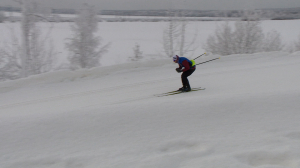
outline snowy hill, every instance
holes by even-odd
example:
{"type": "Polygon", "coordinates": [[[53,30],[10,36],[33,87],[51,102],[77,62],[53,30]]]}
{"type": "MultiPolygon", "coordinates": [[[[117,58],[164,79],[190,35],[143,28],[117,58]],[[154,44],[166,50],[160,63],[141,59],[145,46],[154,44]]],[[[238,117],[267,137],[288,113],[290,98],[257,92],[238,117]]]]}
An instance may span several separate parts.
{"type": "MultiPolygon", "coordinates": [[[[132,63],[71,72],[67,71],[55,72],[19,80],[0,83],[0,167],[7,168],[187,168],[219,168],[223,167],[238,168],[300,168],[300,103],[300,53],[291,54],[276,52],[274,53],[261,53],[250,55],[235,55],[223,57],[219,60],[198,66],[196,71],[189,79],[192,87],[205,87],[206,90],[164,97],[156,97],[152,95],[174,90],[181,86],[180,75],[173,70],[178,66],[170,60],[159,60],[140,63],[132,63]]],[[[204,61],[215,56],[204,57],[196,61],[204,61]]]]}

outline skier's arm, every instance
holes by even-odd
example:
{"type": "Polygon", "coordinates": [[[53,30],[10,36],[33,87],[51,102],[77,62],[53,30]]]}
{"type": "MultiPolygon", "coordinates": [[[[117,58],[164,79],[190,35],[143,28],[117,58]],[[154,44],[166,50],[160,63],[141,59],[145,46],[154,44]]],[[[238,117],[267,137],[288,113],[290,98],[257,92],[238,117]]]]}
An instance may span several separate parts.
{"type": "Polygon", "coordinates": [[[178,63],[179,67],[175,69],[177,70],[176,71],[179,73],[183,72],[182,71],[182,66],[179,64],[178,63]]]}
{"type": "Polygon", "coordinates": [[[190,69],[190,67],[188,61],[187,62],[186,60],[182,62],[182,64],[184,67],[183,72],[184,72],[190,69]]]}

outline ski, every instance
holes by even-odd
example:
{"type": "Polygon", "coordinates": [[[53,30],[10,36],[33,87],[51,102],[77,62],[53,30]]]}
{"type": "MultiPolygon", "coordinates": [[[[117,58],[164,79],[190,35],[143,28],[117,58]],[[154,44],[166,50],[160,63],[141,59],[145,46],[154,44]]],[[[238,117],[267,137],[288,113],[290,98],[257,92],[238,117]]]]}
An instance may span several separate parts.
{"type": "MultiPolygon", "coordinates": [[[[172,91],[164,93],[160,94],[157,94],[153,96],[159,97],[168,96],[178,94],[184,93],[188,93],[188,92],[178,91],[172,91]]],[[[192,88],[191,91],[189,91],[189,92],[196,91],[201,90],[205,90],[205,88],[197,87],[199,88],[192,88]]]]}
{"type": "MultiPolygon", "coordinates": [[[[177,93],[181,93],[183,91],[178,90],[174,90],[176,91],[172,91],[160,94],[157,94],[154,96],[158,96],[168,94],[177,93]]],[[[192,88],[195,89],[199,89],[197,88],[192,88]]],[[[200,86],[199,88],[201,88],[200,86]]]]}
{"type": "MultiPolygon", "coordinates": [[[[168,96],[178,94],[184,93],[188,93],[188,92],[184,92],[181,91],[173,93],[162,95],[164,96],[168,96]]],[[[205,90],[205,88],[192,88],[191,91],[188,91],[190,92],[194,91],[205,90]]],[[[161,96],[160,95],[160,97],[161,97],[161,96]]]]}

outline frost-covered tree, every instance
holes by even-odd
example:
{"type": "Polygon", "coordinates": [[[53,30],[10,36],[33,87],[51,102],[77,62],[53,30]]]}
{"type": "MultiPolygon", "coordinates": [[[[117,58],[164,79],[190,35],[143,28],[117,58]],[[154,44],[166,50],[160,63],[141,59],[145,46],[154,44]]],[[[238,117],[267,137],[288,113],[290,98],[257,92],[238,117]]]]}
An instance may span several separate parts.
{"type": "MultiPolygon", "coordinates": [[[[51,43],[49,39],[49,35],[50,31],[45,35],[40,27],[38,22],[42,20],[46,20],[37,10],[41,7],[33,0],[13,0],[20,4],[22,8],[21,35],[20,41],[14,34],[12,36],[10,43],[5,45],[2,49],[2,60],[5,60],[4,66],[3,64],[0,70],[1,74],[5,74],[3,78],[9,79],[21,77],[26,77],[30,75],[38,74],[50,71],[52,67],[54,53],[53,52],[53,47],[47,42],[51,43]]],[[[15,33],[11,30],[11,34],[15,33]]]]}
{"type": "Polygon", "coordinates": [[[262,51],[266,52],[271,51],[278,51],[283,49],[283,47],[280,34],[275,31],[270,32],[265,35],[263,32],[259,21],[239,21],[234,24],[233,31],[231,27],[228,23],[226,23],[220,27],[218,27],[213,35],[210,35],[204,47],[207,51],[216,54],[222,55],[241,54],[249,54],[262,51]]]}
{"type": "Polygon", "coordinates": [[[75,24],[70,27],[73,33],[72,37],[67,40],[66,47],[70,52],[69,61],[70,59],[72,69],[85,68],[90,68],[95,67],[100,65],[100,59],[102,55],[108,50],[109,44],[107,44],[100,48],[101,42],[101,37],[94,35],[98,30],[98,23],[97,14],[94,8],[88,4],[84,4],[82,9],[77,16],[75,20],[75,24]]]}
{"type": "Polygon", "coordinates": [[[19,41],[15,34],[14,28],[11,28],[10,31],[10,37],[11,35],[10,41],[5,42],[0,49],[0,81],[3,81],[8,79],[11,80],[15,79],[20,78],[22,68],[20,63],[19,61],[21,54],[21,46],[19,45],[19,41]]]}
{"type": "Polygon", "coordinates": [[[214,34],[209,37],[204,48],[209,52],[216,54],[224,55],[237,54],[249,54],[262,51],[264,52],[275,51],[279,51],[283,49],[283,45],[282,43],[280,34],[275,31],[268,32],[265,36],[262,29],[260,20],[261,12],[259,11],[247,11],[247,10],[240,13],[242,21],[236,21],[233,26],[233,30],[228,23],[226,23],[220,27],[217,28],[214,34]]]}
{"type": "Polygon", "coordinates": [[[47,21],[39,11],[40,7],[38,3],[34,0],[21,0],[19,1],[22,6],[22,20],[21,24],[22,34],[22,45],[21,43],[22,49],[21,63],[22,71],[22,77],[26,77],[30,75],[38,74],[50,71],[52,67],[52,65],[54,58],[53,48],[51,44],[51,40],[49,38],[49,33],[44,36],[42,34],[42,30],[40,27],[38,22],[42,20],[47,21]]]}

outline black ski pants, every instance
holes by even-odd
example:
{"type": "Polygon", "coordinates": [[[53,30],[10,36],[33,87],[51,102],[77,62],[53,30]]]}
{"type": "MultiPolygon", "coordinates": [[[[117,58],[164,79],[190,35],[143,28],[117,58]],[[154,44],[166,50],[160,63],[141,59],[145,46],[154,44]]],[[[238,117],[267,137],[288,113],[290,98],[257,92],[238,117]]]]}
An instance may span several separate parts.
{"type": "Polygon", "coordinates": [[[190,88],[191,88],[189,82],[189,81],[187,77],[191,75],[196,69],[197,68],[193,69],[190,69],[182,73],[181,77],[182,81],[183,87],[190,88]]]}

